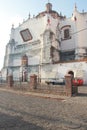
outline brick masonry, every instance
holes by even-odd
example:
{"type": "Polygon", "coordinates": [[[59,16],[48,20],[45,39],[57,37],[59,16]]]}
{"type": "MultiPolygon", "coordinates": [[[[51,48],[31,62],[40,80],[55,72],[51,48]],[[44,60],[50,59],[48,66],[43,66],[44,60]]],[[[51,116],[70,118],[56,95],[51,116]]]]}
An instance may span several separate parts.
{"type": "MultiPolygon", "coordinates": [[[[28,90],[31,89],[36,91],[37,93],[37,91],[49,93],[49,92],[52,93],[56,93],[60,95],[63,95],[70,96],[70,97],[74,95],[77,95],[78,91],[78,86],[73,86],[72,83],[72,76],[69,74],[65,76],[65,85],[54,85],[50,84],[52,85],[47,85],[46,83],[42,84],[43,83],[38,83],[37,76],[38,75],[33,74],[35,75],[31,75],[30,77],[30,81],[28,84],[26,81],[26,86],[28,87],[23,86],[25,85],[21,83],[20,85],[19,83],[19,87],[21,87],[21,84],[24,88],[28,88],[28,90]],[[38,91],[35,90],[36,88],[37,90],[38,91]]],[[[11,75],[9,76],[8,77],[8,82],[7,83],[9,87],[17,87],[13,84],[15,84],[13,80],[13,76],[11,75]]]]}
{"type": "Polygon", "coordinates": [[[9,75],[7,79],[9,80],[7,80],[8,86],[9,87],[13,87],[13,76],[11,74],[10,77],[9,75]]]}
{"type": "Polygon", "coordinates": [[[33,74],[35,75],[31,75],[30,78],[30,88],[32,89],[36,89],[37,87],[37,75],[33,74]]]}

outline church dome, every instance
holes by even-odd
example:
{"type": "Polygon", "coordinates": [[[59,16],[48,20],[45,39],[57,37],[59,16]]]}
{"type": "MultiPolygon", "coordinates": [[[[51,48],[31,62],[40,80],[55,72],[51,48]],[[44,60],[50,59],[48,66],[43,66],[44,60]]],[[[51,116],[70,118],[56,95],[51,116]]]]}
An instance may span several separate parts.
{"type": "Polygon", "coordinates": [[[38,18],[45,16],[46,14],[50,14],[53,18],[63,17],[59,15],[58,12],[57,12],[53,10],[52,9],[52,4],[51,3],[47,3],[46,6],[46,10],[40,13],[35,17],[38,18]]]}

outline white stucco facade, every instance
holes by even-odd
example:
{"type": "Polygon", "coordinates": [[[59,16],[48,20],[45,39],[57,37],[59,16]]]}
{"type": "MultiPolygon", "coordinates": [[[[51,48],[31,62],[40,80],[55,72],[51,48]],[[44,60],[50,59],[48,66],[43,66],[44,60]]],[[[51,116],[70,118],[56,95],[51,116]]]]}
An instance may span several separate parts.
{"type": "Polygon", "coordinates": [[[17,79],[21,77],[26,70],[28,80],[30,76],[30,75],[35,74],[41,79],[49,77],[51,78],[55,78],[56,76],[60,77],[64,77],[67,72],[68,74],[69,70],[74,72],[74,76],[79,78],[79,77],[83,79],[84,80],[84,84],[87,84],[87,78],[86,80],[87,74],[87,23],[87,14],[86,12],[82,12],[82,13],[78,11],[76,5],[73,12],[73,15],[69,18],[64,17],[66,16],[59,15],[56,11],[52,10],[52,4],[47,2],[46,6],[46,10],[31,18],[30,17],[16,28],[15,29],[12,25],[10,39],[6,46],[6,49],[4,61],[4,65],[2,69],[2,75],[5,79],[11,69],[14,79],[17,78],[17,79]],[[22,63],[22,58],[25,54],[26,56],[28,61],[27,62],[29,63],[22,63]]]}

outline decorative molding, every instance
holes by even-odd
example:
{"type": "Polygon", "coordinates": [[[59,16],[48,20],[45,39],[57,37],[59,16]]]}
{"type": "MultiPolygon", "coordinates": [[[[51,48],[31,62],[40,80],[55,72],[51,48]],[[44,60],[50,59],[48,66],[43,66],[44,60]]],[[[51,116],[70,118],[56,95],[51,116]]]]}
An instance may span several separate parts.
{"type": "Polygon", "coordinates": [[[68,27],[69,28],[71,28],[71,25],[66,25],[62,27],[61,26],[61,30],[68,27]]]}

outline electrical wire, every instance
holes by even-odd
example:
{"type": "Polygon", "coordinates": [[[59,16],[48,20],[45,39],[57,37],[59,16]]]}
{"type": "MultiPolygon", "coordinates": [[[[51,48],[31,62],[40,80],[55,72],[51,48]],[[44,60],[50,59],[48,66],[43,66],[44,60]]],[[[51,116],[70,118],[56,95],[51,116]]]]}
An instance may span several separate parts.
{"type": "Polygon", "coordinates": [[[85,29],[82,29],[76,32],[70,34],[73,35],[80,32],[87,30],[87,28],[83,28],[85,29]]]}

